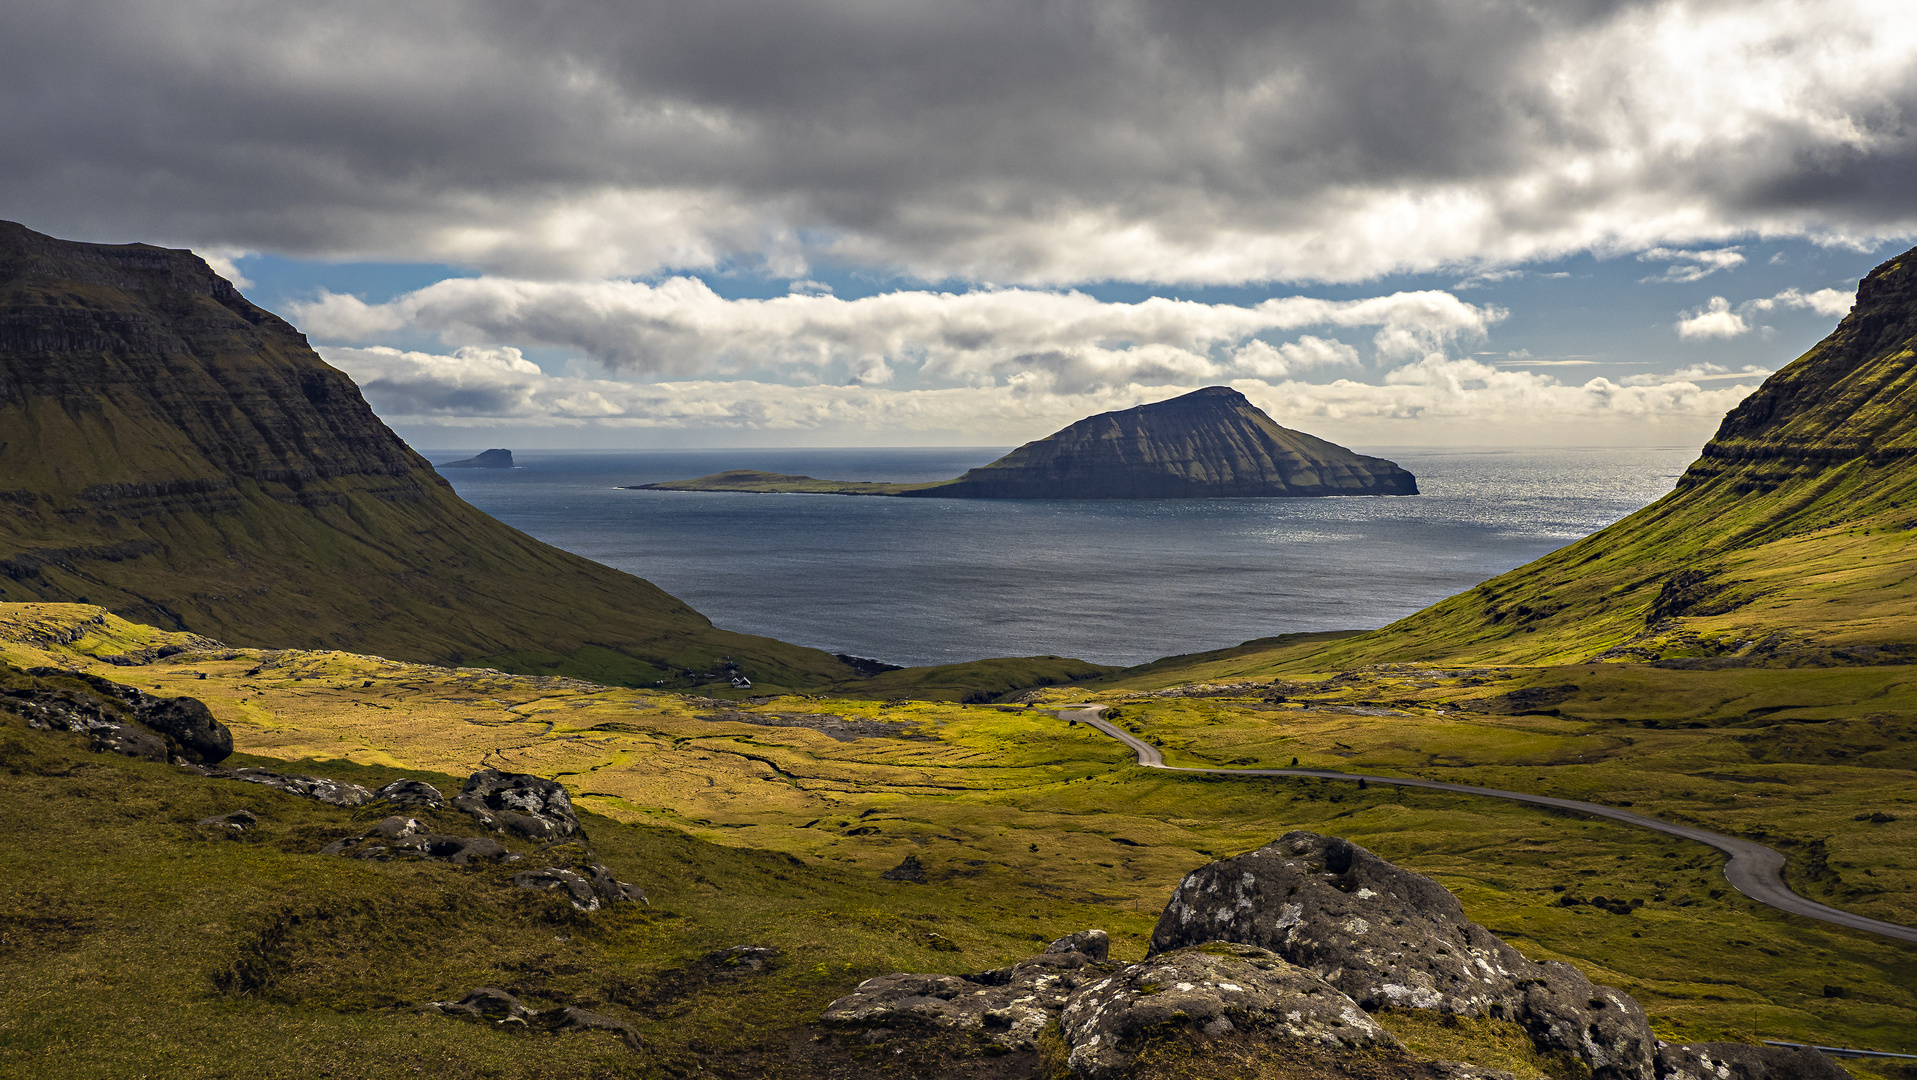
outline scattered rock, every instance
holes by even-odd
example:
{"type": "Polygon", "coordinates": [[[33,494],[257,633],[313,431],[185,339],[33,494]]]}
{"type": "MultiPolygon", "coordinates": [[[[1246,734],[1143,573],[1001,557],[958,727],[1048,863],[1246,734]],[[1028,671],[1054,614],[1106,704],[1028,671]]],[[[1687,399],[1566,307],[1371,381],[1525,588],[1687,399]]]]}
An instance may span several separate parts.
{"type": "Polygon", "coordinates": [[[224,830],[236,835],[244,833],[258,822],[255,814],[245,810],[237,810],[226,814],[213,816],[201,819],[196,823],[198,826],[224,830]]]}
{"type": "Polygon", "coordinates": [[[434,786],[421,781],[406,779],[388,784],[373,793],[375,799],[390,801],[404,807],[437,810],[443,808],[445,801],[443,794],[434,786]]]}
{"type": "Polygon", "coordinates": [[[1200,1049],[1207,1041],[1244,1032],[1343,1051],[1401,1047],[1393,1036],[1377,1024],[1352,1000],[1315,973],[1293,965],[1267,950],[1243,945],[1214,943],[1162,953],[1126,968],[1072,995],[1059,1020],[1070,1048],[1069,1065],[1074,1075],[1085,1080],[1123,1075],[1145,1043],[1177,1037],[1200,1049]]]}
{"type": "Polygon", "coordinates": [[[512,831],[533,839],[552,840],[570,837],[580,832],[578,821],[565,789],[555,781],[527,774],[511,774],[485,769],[471,775],[452,802],[453,807],[471,814],[487,827],[512,831]]]}
{"type": "Polygon", "coordinates": [[[1660,1042],[1656,1051],[1656,1075],[1659,1080],[1848,1080],[1850,1074],[1832,1059],[1808,1047],[1757,1046],[1735,1043],[1669,1044],[1660,1042]]]}
{"type": "Polygon", "coordinates": [[[1595,985],[1569,964],[1533,963],[1489,931],[1466,918],[1457,899],[1435,881],[1399,868],[1344,840],[1298,830],[1259,850],[1199,868],[1180,882],[1151,938],[1153,955],[1221,939],[1266,948],[1294,964],[1312,970],[1367,1009],[1406,1007],[1509,1018],[1522,1025],[1544,1053],[1561,1053],[1584,1061],[1596,1080],[1652,1080],[1655,1041],[1640,1005],[1621,991],[1595,985]]]}
{"type": "Polygon", "coordinates": [[[572,870],[556,867],[522,871],[514,875],[513,884],[518,888],[547,890],[564,889],[573,907],[582,912],[598,911],[605,902],[615,903],[630,901],[648,902],[644,891],[636,886],[618,881],[608,868],[600,864],[592,864],[589,877],[572,870]]]}
{"type": "Polygon", "coordinates": [[[927,880],[924,869],[915,855],[909,853],[899,865],[881,874],[880,879],[924,884],[927,880]]]}
{"type": "Polygon", "coordinates": [[[535,1031],[566,1032],[601,1030],[614,1034],[635,1051],[642,1045],[639,1035],[629,1024],[605,1015],[574,1007],[561,1007],[545,1010],[536,1010],[528,1007],[512,994],[496,988],[483,987],[473,990],[457,1001],[431,1001],[428,1006],[444,1015],[501,1025],[512,1025],[535,1031]]]}
{"type": "Polygon", "coordinates": [[[321,853],[381,861],[404,858],[451,862],[458,865],[467,865],[476,860],[513,860],[518,858],[496,840],[486,837],[460,837],[430,832],[425,824],[414,818],[393,816],[383,819],[363,834],[337,840],[323,848],[321,853]]]}
{"type": "MultiPolygon", "coordinates": [[[[1038,1034],[1062,1011],[1071,992],[1109,973],[1111,968],[1067,943],[1069,938],[1053,944],[1056,949],[1008,967],[969,976],[894,973],[864,981],[852,993],[833,1002],[821,1017],[830,1026],[861,1031],[865,1041],[876,1043],[915,1038],[929,1030],[968,1035],[979,1044],[1002,1050],[1034,1050],[1038,1034]]],[[[1096,948],[1095,939],[1085,938],[1085,943],[1096,948]]]]}
{"type": "Polygon", "coordinates": [[[280,791],[337,806],[353,808],[365,805],[373,800],[373,793],[361,785],[316,776],[281,774],[258,768],[229,769],[199,765],[187,765],[191,771],[210,778],[231,779],[260,784],[280,791]]]}
{"type": "Polygon", "coordinates": [[[709,954],[701,961],[719,978],[735,978],[764,973],[781,954],[778,949],[770,947],[740,945],[709,954]]]}

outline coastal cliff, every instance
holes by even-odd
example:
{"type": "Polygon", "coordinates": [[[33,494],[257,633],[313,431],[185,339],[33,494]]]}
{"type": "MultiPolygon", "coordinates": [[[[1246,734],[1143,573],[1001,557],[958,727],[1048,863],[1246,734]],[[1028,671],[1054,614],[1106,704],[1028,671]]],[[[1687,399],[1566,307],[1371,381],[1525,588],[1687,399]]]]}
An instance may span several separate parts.
{"type": "Polygon", "coordinates": [[[322,362],[292,325],[251,303],[191,252],[140,245],[96,245],[56,240],[13,223],[0,223],[0,601],[88,601],[140,622],[254,645],[349,649],[412,660],[584,676],[615,683],[674,681],[733,662],[760,683],[808,686],[851,677],[853,671],[826,653],[716,629],[702,615],[649,583],[541,543],[475,510],[375,416],[349,377],[322,362]]]}
{"type": "Polygon", "coordinates": [[[1418,494],[1414,475],[1387,460],[1361,455],[1311,435],[1281,427],[1236,390],[1226,387],[1208,387],[1173,399],[1088,417],[948,482],[897,484],[819,480],[809,477],[738,469],[689,480],[637,486],[653,490],[842,494],[929,498],[1018,499],[1146,499],[1418,494]]]}

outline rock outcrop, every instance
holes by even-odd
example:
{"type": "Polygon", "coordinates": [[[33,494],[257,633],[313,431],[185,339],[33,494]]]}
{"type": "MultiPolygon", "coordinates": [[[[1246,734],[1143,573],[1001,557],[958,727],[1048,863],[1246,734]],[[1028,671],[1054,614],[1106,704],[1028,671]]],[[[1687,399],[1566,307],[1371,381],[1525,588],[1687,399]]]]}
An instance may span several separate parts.
{"type": "Polygon", "coordinates": [[[438,664],[509,667],[528,649],[548,658],[523,673],[565,674],[590,670],[594,678],[650,685],[681,672],[708,672],[729,657],[760,685],[815,686],[853,677],[853,670],[827,653],[725,631],[650,583],[538,542],[467,505],[435,470],[380,421],[348,376],[324,363],[293,326],[251,303],[189,250],[66,242],[0,221],[0,528],[0,602],[91,602],[137,622],[265,647],[335,648],[438,664]]]}
{"type": "Polygon", "coordinates": [[[581,829],[565,788],[556,781],[528,774],[503,773],[485,768],[468,777],[460,794],[451,801],[453,806],[470,814],[487,827],[511,831],[532,839],[555,840],[573,836],[581,829]]]}
{"type": "Polygon", "coordinates": [[[1398,1046],[1398,1042],[1352,1001],[1312,972],[1294,966],[1266,950],[1240,945],[1216,943],[1162,953],[1091,985],[1070,998],[1059,1019],[1071,1051],[1068,1063],[1074,1073],[1085,1078],[1121,1074],[1141,1043],[1177,1032],[1190,1037],[1220,1037],[1240,1032],[1346,1051],[1398,1046]]]}
{"type": "Polygon", "coordinates": [[[380,861],[402,858],[449,862],[458,865],[467,865],[476,860],[496,861],[519,859],[495,839],[487,837],[461,837],[433,832],[418,819],[400,816],[391,816],[380,821],[364,833],[335,841],[323,848],[321,853],[380,861]]]}
{"type": "Polygon", "coordinates": [[[821,1017],[828,1026],[859,1031],[868,1043],[913,1038],[924,1032],[961,1036],[980,1046],[1005,1051],[1034,1051],[1039,1033],[1060,1014],[1073,992],[1112,972],[1104,954],[1108,940],[1102,931],[1091,931],[1058,940],[1043,954],[1001,969],[965,976],[898,973],[865,980],[854,992],[833,1002],[821,1017]]]}
{"type": "Polygon", "coordinates": [[[1731,1043],[1701,1043],[1697,1044],[1660,1044],[1655,1065],[1657,1080],[1850,1080],[1851,1074],[1830,1057],[1809,1048],[1792,1048],[1731,1043]]]}
{"type": "Polygon", "coordinates": [[[574,909],[584,912],[598,911],[605,903],[648,902],[644,889],[618,880],[610,869],[601,864],[594,863],[585,868],[585,873],[559,867],[523,871],[513,876],[514,887],[544,891],[559,891],[565,894],[574,909]]]}
{"type": "Polygon", "coordinates": [[[233,744],[230,730],[214,718],[203,702],[189,697],[163,698],[92,675],[42,667],[24,671],[36,684],[0,690],[0,706],[23,716],[33,729],[66,731],[90,736],[95,749],[151,760],[211,765],[230,756],[233,744]]]}
{"type": "Polygon", "coordinates": [[[1458,900],[1436,882],[1396,866],[1343,839],[1297,830],[1256,851],[1207,865],[1185,876],[1161,916],[1146,960],[1126,966],[1109,963],[1104,932],[1087,931],[1056,941],[1046,953],[1001,970],[968,976],[902,973],[870,979],[829,1007],[821,1021],[866,1043],[923,1045],[934,1036],[949,1040],[950,1052],[1057,1053],[1037,1036],[1056,1020],[1066,1068],[1079,1080],[1115,1080],[1135,1074],[1147,1060],[1183,1062],[1181,1075],[1203,1075],[1204,1061],[1297,1060],[1301,1074],[1316,1077],[1509,1077],[1477,1065],[1416,1058],[1372,1016],[1381,1010],[1423,1010],[1515,1020],[1541,1055],[1595,1080],[1840,1080],[1845,1071],[1815,1052],[1739,1044],[1668,1045],[1656,1039],[1639,1004],[1621,991],[1594,984],[1569,964],[1532,962],[1464,914],[1458,900]]]}
{"type": "Polygon", "coordinates": [[[373,792],[361,785],[319,776],[279,773],[269,770],[252,767],[233,769],[199,766],[194,771],[209,778],[229,779],[258,784],[289,794],[341,807],[354,808],[366,805],[375,799],[373,792]]]}

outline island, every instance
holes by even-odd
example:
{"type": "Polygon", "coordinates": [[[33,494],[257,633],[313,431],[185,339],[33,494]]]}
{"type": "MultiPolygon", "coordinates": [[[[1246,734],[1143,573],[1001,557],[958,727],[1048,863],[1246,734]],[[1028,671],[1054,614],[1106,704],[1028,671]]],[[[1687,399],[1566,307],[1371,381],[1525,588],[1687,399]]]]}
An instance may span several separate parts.
{"type": "Polygon", "coordinates": [[[741,469],[685,480],[630,486],[630,490],[828,494],[909,497],[1004,499],[1144,499],[1418,494],[1415,476],[1391,461],[1362,455],[1309,434],[1282,427],[1235,389],[1216,385],[1164,401],[1093,415],[952,480],[910,484],[830,480],[741,469]]]}
{"type": "Polygon", "coordinates": [[[509,469],[516,468],[511,451],[507,449],[489,449],[471,458],[445,463],[435,467],[440,469],[449,468],[468,468],[509,469]]]}

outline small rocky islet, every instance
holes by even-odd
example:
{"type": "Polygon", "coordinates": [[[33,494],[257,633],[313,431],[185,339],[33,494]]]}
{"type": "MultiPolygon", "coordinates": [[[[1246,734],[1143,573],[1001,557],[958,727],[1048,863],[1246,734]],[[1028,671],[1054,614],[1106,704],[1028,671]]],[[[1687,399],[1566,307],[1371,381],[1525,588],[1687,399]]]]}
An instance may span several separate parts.
{"type": "Polygon", "coordinates": [[[694,479],[632,486],[633,490],[840,494],[922,498],[1012,499],[1146,499],[1316,497],[1340,495],[1417,495],[1416,477],[1391,461],[1362,455],[1309,434],[1280,426],[1236,389],[1216,385],[1163,401],[1088,417],[952,480],[926,484],[897,484],[819,480],[805,476],[731,470],[694,479]]]}

